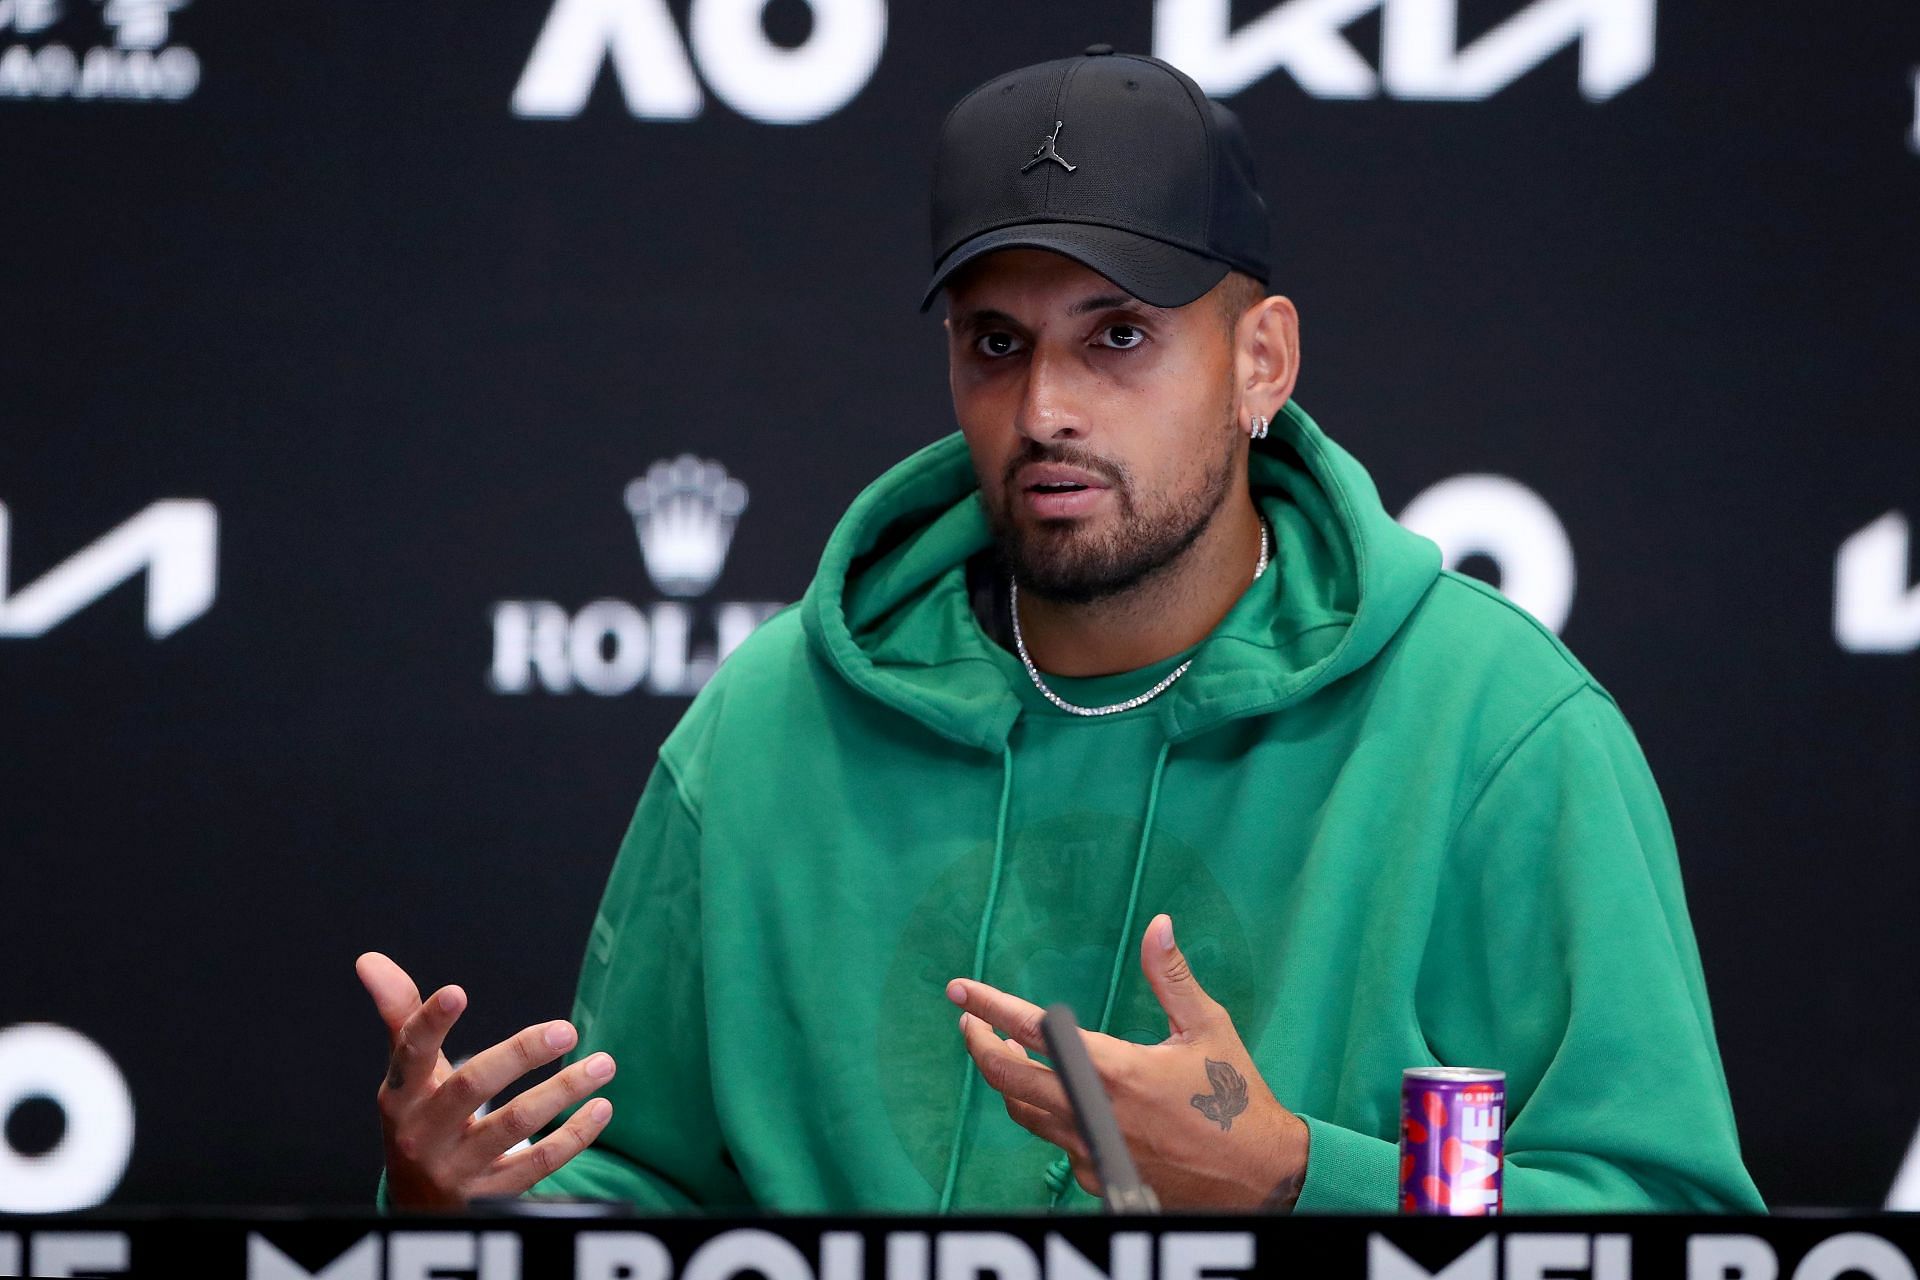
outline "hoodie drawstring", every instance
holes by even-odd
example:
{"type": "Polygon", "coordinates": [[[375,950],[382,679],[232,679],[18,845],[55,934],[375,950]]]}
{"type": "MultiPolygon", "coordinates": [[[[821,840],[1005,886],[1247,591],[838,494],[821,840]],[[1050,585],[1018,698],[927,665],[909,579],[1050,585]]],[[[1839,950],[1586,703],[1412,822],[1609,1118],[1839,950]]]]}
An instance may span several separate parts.
{"type": "MultiPolygon", "coordinates": [[[[1133,875],[1103,1006],[1096,1030],[1108,1035],[1118,989],[1134,937],[1134,923],[1160,791],[1171,742],[1164,741],[1157,756],[1151,779],[1145,815],[1137,846],[1133,875]]],[[[1051,1207],[1057,1208],[1072,1180],[1070,1159],[1063,1154],[1046,1170],[1045,1181],[1051,1193],[1051,1207]]]]}
{"type": "MultiPolygon", "coordinates": [[[[1003,779],[987,895],[978,930],[971,974],[975,980],[985,982],[984,969],[990,928],[1000,890],[1004,863],[1007,824],[1013,780],[1012,746],[1010,742],[1002,746],[1003,779]]],[[[963,1076],[960,1100],[955,1120],[948,1164],[937,1211],[944,1214],[949,1211],[956,1186],[962,1144],[977,1072],[970,1056],[963,1055],[963,1076]]]]}

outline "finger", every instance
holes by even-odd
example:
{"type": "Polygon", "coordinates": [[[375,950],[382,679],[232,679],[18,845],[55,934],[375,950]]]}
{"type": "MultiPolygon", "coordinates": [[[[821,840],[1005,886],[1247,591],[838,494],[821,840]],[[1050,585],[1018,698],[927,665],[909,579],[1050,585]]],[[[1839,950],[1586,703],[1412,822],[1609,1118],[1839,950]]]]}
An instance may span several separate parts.
{"type": "Polygon", "coordinates": [[[1174,1035],[1188,1036],[1214,1029],[1225,1012],[1201,987],[1175,940],[1170,916],[1162,914],[1154,917],[1143,936],[1140,957],[1143,973],[1167,1016],[1174,1035]]]}
{"type": "Polygon", "coordinates": [[[396,1035],[401,1025],[422,1003],[416,985],[400,966],[382,953],[368,951],[357,958],[355,964],[356,974],[373,1000],[377,1010],[391,1037],[396,1035]]]}
{"type": "Polygon", "coordinates": [[[1086,1154],[1070,1156],[1070,1161],[1076,1180],[1083,1190],[1096,1197],[1103,1195],[1102,1185],[1096,1167],[1086,1154]]]}
{"type": "Polygon", "coordinates": [[[466,997],[461,987],[449,985],[437,991],[404,1020],[394,1035],[394,1041],[385,1088],[391,1092],[418,1093],[428,1089],[438,1082],[437,1066],[443,1058],[441,1051],[447,1033],[466,1007],[466,997]]]}
{"type": "Polygon", "coordinates": [[[551,1135],[523,1149],[503,1155],[493,1161],[487,1174],[476,1180],[471,1193],[474,1198],[517,1196],[573,1159],[603,1133],[612,1115],[612,1105],[607,1099],[595,1099],[578,1109],[572,1117],[551,1135]]]}
{"type": "Polygon", "coordinates": [[[575,1044],[578,1036],[570,1023],[563,1020],[531,1025],[511,1037],[474,1055],[436,1089],[431,1105],[440,1123],[447,1124],[469,1115],[521,1076],[558,1058],[575,1044]]]}
{"type": "Polygon", "coordinates": [[[612,1078],[616,1065],[609,1053],[595,1053],[523,1092],[473,1124],[462,1139],[458,1163],[477,1172],[522,1140],[531,1137],[562,1111],[592,1094],[612,1078]]]}
{"type": "Polygon", "coordinates": [[[1022,1055],[1017,1058],[1001,1047],[1002,1043],[987,1023],[971,1013],[961,1015],[960,1027],[969,1053],[986,1082],[1005,1097],[1020,1100],[1052,1111],[1067,1112],[1068,1106],[1063,1088],[1051,1069],[1022,1055]]]}
{"type": "Polygon", "coordinates": [[[1038,1006],[983,983],[966,979],[955,979],[947,986],[947,995],[952,1002],[998,1029],[1029,1051],[1045,1054],[1046,1048],[1042,1028],[1043,1010],[1038,1006]]]}
{"type": "Polygon", "coordinates": [[[1005,1101],[1010,1117],[1023,1128],[1071,1155],[1085,1155],[1086,1151],[1083,1139],[1072,1121],[1060,1115],[1012,1098],[1005,1101]]]}
{"type": "MultiPolygon", "coordinates": [[[[1126,1079],[1123,1069],[1127,1064],[1127,1056],[1139,1051],[1143,1046],[1083,1028],[1080,1033],[1083,1044],[1096,1074],[1111,1095],[1118,1097],[1126,1079]]],[[[1027,1051],[1011,1038],[998,1041],[1001,1047],[1019,1060],[1032,1061],[1027,1051]]],[[[1043,1069],[1052,1069],[1042,1064],[1043,1069]]]]}

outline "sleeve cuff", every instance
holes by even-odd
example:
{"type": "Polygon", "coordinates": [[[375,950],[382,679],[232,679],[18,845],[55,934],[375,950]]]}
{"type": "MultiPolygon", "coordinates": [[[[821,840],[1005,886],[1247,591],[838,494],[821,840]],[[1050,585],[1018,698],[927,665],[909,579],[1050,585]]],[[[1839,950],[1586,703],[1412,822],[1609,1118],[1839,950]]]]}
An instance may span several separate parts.
{"type": "Polygon", "coordinates": [[[1395,1213],[1397,1203],[1399,1151],[1396,1143],[1301,1115],[1310,1132],[1306,1174],[1294,1213],[1395,1213]]]}

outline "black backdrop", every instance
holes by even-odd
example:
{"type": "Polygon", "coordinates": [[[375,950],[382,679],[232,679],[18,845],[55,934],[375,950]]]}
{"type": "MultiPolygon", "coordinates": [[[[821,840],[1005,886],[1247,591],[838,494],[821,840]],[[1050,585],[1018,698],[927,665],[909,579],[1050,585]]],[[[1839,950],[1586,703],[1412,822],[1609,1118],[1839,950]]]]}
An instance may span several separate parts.
{"type": "MultiPolygon", "coordinates": [[[[623,0],[253,6],[202,0],[0,0],[0,1021],[0,1206],[364,1200],[380,1160],[372,1100],[386,1048],[350,964],[368,946],[472,995],[456,1052],[566,1010],[593,903],[652,756],[723,631],[799,593],[836,514],[885,465],[952,426],[937,315],[919,316],[931,139],[950,102],[992,73],[1103,41],[1174,57],[1243,115],[1274,211],[1278,290],[1304,314],[1303,405],[1371,468],[1391,509],[1450,479],[1427,511],[1455,557],[1545,614],[1571,582],[1562,633],[1636,725],[1670,807],[1751,1169],[1774,1204],[1885,1204],[1915,1133],[1920,614],[1903,514],[1920,508],[1919,8],[1903,3],[1701,5],[1647,0],[1173,0],[1086,4],[623,0]],[[717,462],[749,495],[716,581],[649,575],[624,491],[654,463],[688,453],[717,462]]],[[[677,546],[712,559],[721,546],[697,520],[677,546]]]]}

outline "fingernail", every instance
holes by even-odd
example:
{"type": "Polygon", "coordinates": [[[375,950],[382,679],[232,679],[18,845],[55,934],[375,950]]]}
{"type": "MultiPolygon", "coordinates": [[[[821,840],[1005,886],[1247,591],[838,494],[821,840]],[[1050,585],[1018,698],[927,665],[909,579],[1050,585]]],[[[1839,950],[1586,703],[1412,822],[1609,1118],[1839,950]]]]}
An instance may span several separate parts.
{"type": "Polygon", "coordinates": [[[598,1099],[589,1105],[589,1116],[591,1120],[597,1123],[603,1122],[610,1116],[612,1108],[610,1102],[604,1099],[598,1099]]]}
{"type": "Polygon", "coordinates": [[[1163,951],[1171,952],[1175,945],[1173,925],[1170,915],[1165,917],[1165,924],[1160,937],[1160,945],[1163,951]]]}
{"type": "Polygon", "coordinates": [[[947,998],[957,1005],[964,1005],[966,996],[964,984],[957,979],[948,984],[946,991],[947,998]]]}
{"type": "Polygon", "coordinates": [[[603,1080],[612,1077],[614,1070],[614,1063],[610,1056],[604,1053],[597,1053],[586,1062],[586,1071],[589,1076],[596,1079],[603,1080]]]}
{"type": "Polygon", "coordinates": [[[544,1034],[545,1043],[552,1049],[558,1051],[564,1050],[572,1043],[572,1029],[568,1024],[561,1022],[550,1025],[544,1034]]]}
{"type": "Polygon", "coordinates": [[[456,992],[450,989],[441,992],[437,998],[437,1002],[442,1011],[451,1013],[459,1006],[459,998],[456,992]]]}

